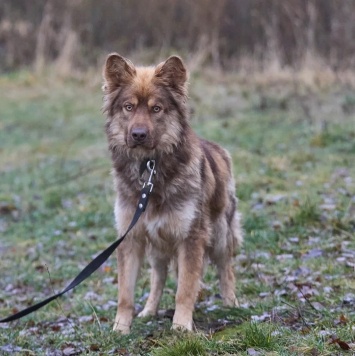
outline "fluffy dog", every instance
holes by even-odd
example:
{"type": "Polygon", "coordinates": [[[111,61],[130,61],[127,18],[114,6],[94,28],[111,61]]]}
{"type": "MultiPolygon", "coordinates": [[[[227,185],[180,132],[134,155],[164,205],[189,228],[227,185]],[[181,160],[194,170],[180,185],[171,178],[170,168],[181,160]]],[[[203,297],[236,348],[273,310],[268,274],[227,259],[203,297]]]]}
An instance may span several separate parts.
{"type": "Polygon", "coordinates": [[[176,307],[172,327],[193,330],[193,312],[205,261],[211,260],[217,267],[221,294],[225,306],[234,306],[238,304],[235,294],[235,281],[233,261],[237,248],[242,242],[242,233],[235,192],[235,185],[232,175],[230,155],[218,145],[200,138],[195,134],[190,126],[187,91],[187,71],[180,57],[173,56],[155,67],[136,67],[128,60],[114,53],[108,56],[104,68],[104,110],[107,116],[106,131],[113,164],[114,183],[117,193],[115,205],[115,216],[118,235],[122,235],[132,219],[141,191],[140,166],[146,159],[156,160],[156,174],[154,178],[154,187],[147,209],[135,227],[117,250],[119,294],[114,329],[123,333],[129,333],[134,313],[134,290],[139,271],[146,253],[151,266],[151,290],[144,309],[138,316],[156,315],[167,275],[169,263],[175,262],[177,273],[176,307]]]}

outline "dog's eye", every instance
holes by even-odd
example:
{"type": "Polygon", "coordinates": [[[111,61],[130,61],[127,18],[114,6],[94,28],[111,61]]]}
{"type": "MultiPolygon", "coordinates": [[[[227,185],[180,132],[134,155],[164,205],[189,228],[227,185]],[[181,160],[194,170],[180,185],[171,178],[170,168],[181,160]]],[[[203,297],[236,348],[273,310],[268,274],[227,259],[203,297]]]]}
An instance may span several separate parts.
{"type": "Polygon", "coordinates": [[[127,104],[124,106],[127,111],[132,111],[133,109],[133,105],[129,104],[127,104]]]}
{"type": "Polygon", "coordinates": [[[157,113],[161,111],[161,107],[159,106],[154,106],[153,109],[154,112],[157,113]]]}

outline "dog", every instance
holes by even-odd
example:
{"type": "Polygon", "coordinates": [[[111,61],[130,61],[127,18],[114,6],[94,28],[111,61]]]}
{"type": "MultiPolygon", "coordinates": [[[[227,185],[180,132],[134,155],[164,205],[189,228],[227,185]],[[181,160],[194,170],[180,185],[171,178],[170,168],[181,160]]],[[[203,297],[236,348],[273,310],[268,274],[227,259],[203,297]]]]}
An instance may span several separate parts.
{"type": "Polygon", "coordinates": [[[156,163],[153,189],[147,209],[139,221],[117,250],[119,297],[114,329],[124,334],[129,334],[134,314],[134,289],[142,262],[146,253],[151,266],[151,290],[145,306],[137,317],[156,315],[167,276],[169,263],[174,262],[177,274],[177,287],[172,328],[193,330],[193,312],[205,264],[210,261],[217,266],[221,295],[224,305],[231,307],[239,305],[235,293],[234,256],[243,239],[240,218],[237,207],[231,159],[227,151],[216,144],[200,138],[193,131],[190,124],[187,87],[188,73],[182,60],[174,55],[155,67],[137,67],[116,52],[108,56],[103,70],[104,110],[106,117],[105,127],[113,165],[114,184],[117,194],[114,208],[117,231],[119,236],[124,233],[134,214],[141,190],[140,167],[143,161],[154,159],[156,163]]]}

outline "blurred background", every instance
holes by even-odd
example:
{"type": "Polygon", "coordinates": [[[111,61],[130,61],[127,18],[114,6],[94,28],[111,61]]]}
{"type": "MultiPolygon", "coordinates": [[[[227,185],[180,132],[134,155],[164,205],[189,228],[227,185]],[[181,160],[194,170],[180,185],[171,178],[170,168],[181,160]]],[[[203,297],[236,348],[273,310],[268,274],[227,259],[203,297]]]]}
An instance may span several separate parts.
{"type": "Polygon", "coordinates": [[[287,67],[297,69],[306,66],[328,67],[335,72],[355,67],[355,0],[291,0],[287,1],[269,0],[199,0],[195,1],[183,0],[103,0],[99,1],[91,0],[0,0],[0,70],[4,72],[26,67],[40,71],[48,64],[55,64],[62,73],[77,69],[84,69],[102,62],[102,56],[113,50],[146,62],[153,62],[167,53],[176,52],[187,58],[194,68],[203,65],[211,65],[219,69],[243,70],[287,67]]]}

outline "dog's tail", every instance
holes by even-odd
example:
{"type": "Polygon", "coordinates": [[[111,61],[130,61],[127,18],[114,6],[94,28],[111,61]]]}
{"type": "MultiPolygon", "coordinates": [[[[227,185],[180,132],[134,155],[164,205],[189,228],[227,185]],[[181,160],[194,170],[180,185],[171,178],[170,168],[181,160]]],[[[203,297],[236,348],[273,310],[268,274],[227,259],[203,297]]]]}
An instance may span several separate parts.
{"type": "Polygon", "coordinates": [[[235,249],[239,249],[242,246],[243,242],[243,237],[244,235],[243,230],[241,224],[241,214],[237,211],[235,211],[231,222],[230,229],[234,243],[235,247],[235,249]]]}
{"type": "Polygon", "coordinates": [[[228,187],[229,201],[230,201],[229,206],[229,212],[228,214],[229,218],[228,224],[230,236],[228,240],[232,242],[233,250],[235,252],[242,246],[243,242],[243,237],[244,235],[242,227],[241,216],[238,209],[238,198],[236,197],[235,180],[231,177],[228,187]]]}

